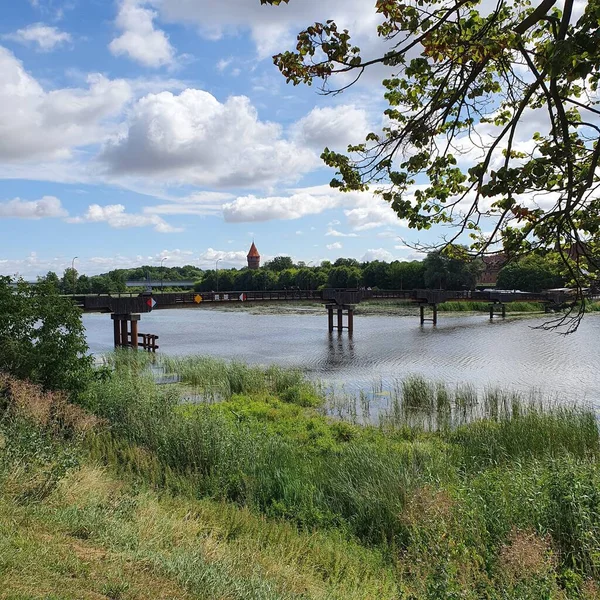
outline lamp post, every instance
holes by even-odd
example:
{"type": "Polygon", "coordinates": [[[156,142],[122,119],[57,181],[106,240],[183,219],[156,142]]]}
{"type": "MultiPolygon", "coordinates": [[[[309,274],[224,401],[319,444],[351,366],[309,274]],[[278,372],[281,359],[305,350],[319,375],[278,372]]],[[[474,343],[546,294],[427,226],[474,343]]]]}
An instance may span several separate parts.
{"type": "Polygon", "coordinates": [[[75,260],[79,258],[78,256],[74,256],[72,260],[72,270],[73,288],[72,295],[74,295],[76,290],[76,282],[74,264],[75,260]]]}
{"type": "Polygon", "coordinates": [[[163,282],[164,272],[164,268],[163,264],[165,260],[168,260],[168,257],[165,257],[161,259],[161,294],[163,291],[163,282]]]}
{"type": "Polygon", "coordinates": [[[218,260],[217,258],[215,262],[216,282],[216,291],[218,294],[219,290],[219,282],[218,263],[222,260],[220,257],[218,260]]]}

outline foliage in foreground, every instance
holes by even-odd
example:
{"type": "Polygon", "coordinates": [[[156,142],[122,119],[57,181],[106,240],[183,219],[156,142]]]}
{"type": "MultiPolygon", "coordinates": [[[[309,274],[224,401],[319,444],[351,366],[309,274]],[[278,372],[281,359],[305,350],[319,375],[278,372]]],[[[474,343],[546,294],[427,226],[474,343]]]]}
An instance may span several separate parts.
{"type": "MultiPolygon", "coordinates": [[[[59,537],[61,547],[76,548],[70,559],[56,548],[59,559],[41,558],[43,578],[54,582],[58,568],[70,573],[79,586],[87,578],[78,554],[106,552],[114,575],[102,571],[98,582],[111,587],[119,576],[132,587],[118,590],[122,598],[145,598],[132,575],[141,564],[160,589],[177,589],[181,597],[282,598],[411,598],[416,599],[595,598],[600,572],[600,500],[599,438],[594,414],[577,408],[547,409],[508,395],[485,396],[490,408],[483,419],[430,433],[400,420],[377,428],[332,421],[313,408],[286,401],[273,392],[272,381],[257,386],[260,371],[245,370],[238,381],[255,383],[256,391],[234,392],[220,404],[180,405],[178,388],[156,385],[136,360],[118,360],[112,377],[92,384],[81,402],[97,417],[93,427],[63,429],[59,421],[33,420],[25,398],[35,398],[31,405],[38,408],[44,397],[31,388],[26,394],[15,381],[4,387],[0,468],[0,527],[9,533],[0,545],[0,577],[20,573],[10,550],[21,544],[29,561],[40,560],[39,527],[59,537]],[[51,486],[32,485],[41,473],[54,472],[51,486]],[[17,531],[6,524],[19,522],[17,531]]],[[[464,407],[474,398],[464,390],[449,397],[442,387],[413,377],[402,388],[405,410],[440,413],[449,407],[464,407]]]]}
{"type": "Polygon", "coordinates": [[[11,278],[0,276],[0,371],[41,384],[45,389],[66,391],[74,394],[82,391],[91,373],[91,357],[86,354],[88,349],[80,312],[69,298],[61,297],[52,285],[42,282],[35,286],[30,286],[21,281],[15,289],[11,287],[11,278]]]}
{"type": "MultiPolygon", "coordinates": [[[[599,266],[597,253],[600,207],[598,200],[600,149],[600,130],[596,124],[600,70],[599,32],[600,2],[591,0],[579,5],[574,0],[512,1],[500,0],[492,5],[478,0],[421,1],[377,0],[370,37],[383,49],[378,56],[363,54],[349,32],[330,19],[309,26],[298,34],[296,48],[276,55],[274,61],[288,82],[310,84],[321,80],[325,89],[332,80],[344,89],[354,84],[365,71],[383,67],[389,73],[382,83],[387,104],[386,125],[367,134],[365,141],[341,153],[326,147],[321,158],[338,172],[331,185],[344,191],[363,190],[371,183],[402,219],[415,229],[426,229],[437,223],[455,225],[448,241],[453,244],[470,234],[473,250],[480,252],[501,241],[508,255],[525,254],[535,248],[557,249],[579,286],[596,278],[599,266]],[[573,245],[583,251],[575,265],[568,265],[567,256],[573,245]],[[529,122],[542,123],[537,131],[530,128],[529,122]]],[[[277,5],[301,0],[261,0],[261,4],[277,5]]]]}

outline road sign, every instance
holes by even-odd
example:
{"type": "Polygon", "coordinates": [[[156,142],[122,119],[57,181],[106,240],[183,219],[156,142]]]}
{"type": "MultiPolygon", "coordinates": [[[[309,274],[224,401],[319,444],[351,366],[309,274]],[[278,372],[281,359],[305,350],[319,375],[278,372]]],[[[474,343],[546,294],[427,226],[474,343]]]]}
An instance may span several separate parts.
{"type": "Polygon", "coordinates": [[[203,301],[203,297],[201,295],[197,294],[194,298],[194,302],[197,304],[199,304],[203,301]]]}
{"type": "Polygon", "coordinates": [[[240,293],[239,300],[243,302],[244,301],[246,300],[246,294],[242,293],[241,295],[240,293]]]}
{"type": "Polygon", "coordinates": [[[157,302],[152,298],[149,298],[146,302],[150,309],[152,309],[156,306],[157,302]]]}

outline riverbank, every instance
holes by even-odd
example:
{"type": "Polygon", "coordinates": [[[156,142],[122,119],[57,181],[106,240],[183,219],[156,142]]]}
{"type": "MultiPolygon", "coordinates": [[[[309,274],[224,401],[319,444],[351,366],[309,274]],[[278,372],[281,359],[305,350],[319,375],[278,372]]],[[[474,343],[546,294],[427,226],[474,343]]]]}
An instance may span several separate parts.
{"type": "MultiPolygon", "coordinates": [[[[324,315],[324,304],[307,301],[303,302],[291,302],[258,302],[207,304],[201,309],[228,312],[248,312],[252,314],[267,315],[281,315],[285,314],[306,315],[324,315]]],[[[400,300],[368,300],[356,305],[355,315],[406,316],[418,315],[419,307],[415,302],[400,300]]],[[[454,301],[438,304],[438,310],[449,314],[456,313],[464,315],[466,313],[489,313],[489,302],[454,301]]],[[[530,302],[515,302],[506,304],[506,311],[512,315],[537,313],[544,312],[543,304],[530,302]]]]}
{"type": "Polygon", "coordinates": [[[597,598],[600,548],[600,445],[595,414],[583,407],[551,405],[498,390],[481,398],[415,377],[402,382],[394,418],[370,428],[325,417],[319,387],[295,371],[199,359],[173,359],[168,367],[207,399],[199,404],[181,404],[178,386],[157,385],[146,371],[148,356],[124,353],[84,392],[78,409],[21,383],[4,380],[0,388],[2,403],[0,469],[0,577],[8,597],[60,596],[67,576],[72,583],[73,597],[146,598],[412,598],[416,599],[597,598]],[[428,432],[413,415],[429,415],[437,425],[428,432]],[[469,410],[472,416],[465,423],[443,417],[469,410]]]}

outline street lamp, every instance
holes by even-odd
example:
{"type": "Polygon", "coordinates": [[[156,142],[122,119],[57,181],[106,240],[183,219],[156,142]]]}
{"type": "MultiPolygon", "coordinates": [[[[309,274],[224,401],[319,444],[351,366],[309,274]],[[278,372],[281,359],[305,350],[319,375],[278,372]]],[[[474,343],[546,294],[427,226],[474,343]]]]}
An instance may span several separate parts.
{"type": "Polygon", "coordinates": [[[75,260],[79,258],[78,256],[74,256],[72,260],[72,270],[73,288],[72,295],[74,295],[76,290],[76,281],[74,265],[75,260]]]}
{"type": "Polygon", "coordinates": [[[163,264],[165,260],[168,260],[168,257],[165,257],[161,259],[161,294],[163,291],[163,285],[164,269],[163,264]]]}
{"type": "Polygon", "coordinates": [[[218,262],[222,260],[220,257],[218,260],[217,258],[215,262],[216,282],[216,292],[219,292],[219,279],[218,266],[218,262]]]}

